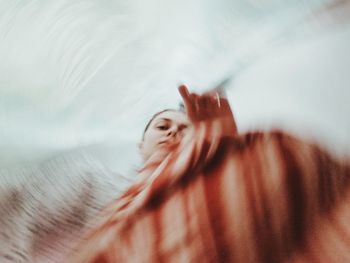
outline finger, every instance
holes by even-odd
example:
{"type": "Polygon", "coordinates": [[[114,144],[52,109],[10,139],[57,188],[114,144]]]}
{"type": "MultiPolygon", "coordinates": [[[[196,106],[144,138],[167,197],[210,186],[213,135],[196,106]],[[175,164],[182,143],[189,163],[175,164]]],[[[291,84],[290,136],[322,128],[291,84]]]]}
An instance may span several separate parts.
{"type": "Polygon", "coordinates": [[[211,116],[216,116],[218,112],[219,108],[217,101],[217,96],[213,95],[209,97],[210,103],[209,101],[210,105],[210,110],[211,116]]]}
{"type": "Polygon", "coordinates": [[[220,103],[221,99],[220,95],[216,92],[215,93],[211,92],[208,92],[206,93],[202,96],[207,98],[206,100],[211,110],[212,108],[213,110],[220,107],[220,103]]]}
{"type": "Polygon", "coordinates": [[[226,91],[226,89],[224,87],[220,86],[218,87],[217,87],[207,91],[206,93],[211,94],[213,94],[218,93],[221,99],[222,98],[227,98],[226,91]]]}
{"type": "Polygon", "coordinates": [[[210,109],[211,107],[210,102],[211,104],[210,97],[206,96],[201,96],[199,100],[199,105],[201,114],[206,116],[201,116],[204,117],[209,117],[210,109]]]}
{"type": "Polygon", "coordinates": [[[199,95],[195,93],[191,93],[189,96],[189,100],[190,106],[194,111],[193,113],[197,113],[199,109],[199,100],[200,96],[199,95]]]}
{"type": "Polygon", "coordinates": [[[183,100],[186,111],[191,110],[193,107],[193,102],[191,102],[191,95],[188,90],[187,86],[183,85],[180,85],[178,89],[181,96],[183,100]]]}
{"type": "Polygon", "coordinates": [[[196,121],[198,118],[198,109],[199,111],[198,98],[199,97],[198,95],[194,93],[190,93],[186,104],[186,111],[187,115],[191,121],[196,121]]]}
{"type": "Polygon", "coordinates": [[[180,85],[178,89],[180,94],[184,101],[185,101],[189,98],[190,94],[186,85],[180,85]]]}

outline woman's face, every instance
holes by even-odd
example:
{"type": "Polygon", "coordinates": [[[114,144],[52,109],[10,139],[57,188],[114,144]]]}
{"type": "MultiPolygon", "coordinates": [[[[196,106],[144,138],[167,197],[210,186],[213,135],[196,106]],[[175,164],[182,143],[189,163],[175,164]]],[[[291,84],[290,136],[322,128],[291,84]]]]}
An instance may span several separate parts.
{"type": "Polygon", "coordinates": [[[171,111],[173,110],[163,112],[156,116],[151,122],[149,126],[144,135],[144,139],[139,146],[141,154],[145,162],[153,154],[160,149],[165,149],[178,144],[188,129],[190,125],[189,121],[186,114],[180,111],[171,111]]]}

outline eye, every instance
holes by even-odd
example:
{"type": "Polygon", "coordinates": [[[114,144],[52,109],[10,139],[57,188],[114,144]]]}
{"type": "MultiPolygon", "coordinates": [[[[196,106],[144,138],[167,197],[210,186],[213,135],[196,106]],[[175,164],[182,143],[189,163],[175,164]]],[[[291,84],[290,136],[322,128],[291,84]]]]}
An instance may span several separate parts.
{"type": "Polygon", "coordinates": [[[183,131],[187,129],[189,127],[186,125],[180,125],[179,128],[180,131],[183,131]]]}
{"type": "Polygon", "coordinates": [[[167,130],[168,128],[168,126],[166,125],[161,125],[157,126],[157,129],[162,130],[167,130]]]}

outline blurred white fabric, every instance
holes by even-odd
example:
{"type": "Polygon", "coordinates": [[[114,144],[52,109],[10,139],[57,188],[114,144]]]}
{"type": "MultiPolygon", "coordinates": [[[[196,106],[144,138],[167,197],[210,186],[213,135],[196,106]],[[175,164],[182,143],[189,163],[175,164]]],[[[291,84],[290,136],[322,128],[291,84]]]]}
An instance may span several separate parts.
{"type": "Polygon", "coordinates": [[[237,117],[238,125],[242,131],[251,128],[293,124],[294,130],[310,128],[307,132],[332,140],[335,133],[337,145],[349,144],[348,92],[349,68],[349,6],[348,1],[313,0],[303,1],[234,1],[224,0],[160,1],[156,0],[127,2],[116,0],[38,1],[2,0],[0,6],[0,120],[1,139],[0,166],[15,166],[25,162],[36,162],[67,151],[86,149],[112,169],[120,173],[128,173],[139,165],[136,144],[140,139],[144,125],[154,112],[163,108],[176,107],[181,100],[175,87],[184,81],[195,91],[205,90],[231,76],[233,80],[228,87],[228,94],[237,117]]]}

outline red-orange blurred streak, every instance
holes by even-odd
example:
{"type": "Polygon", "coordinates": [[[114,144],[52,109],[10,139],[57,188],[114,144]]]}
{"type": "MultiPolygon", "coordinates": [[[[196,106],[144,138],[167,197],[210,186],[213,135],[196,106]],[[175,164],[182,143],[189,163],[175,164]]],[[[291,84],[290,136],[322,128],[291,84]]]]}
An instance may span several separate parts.
{"type": "MultiPolygon", "coordinates": [[[[159,171],[130,188],[126,193],[106,209],[104,218],[97,229],[88,236],[88,240],[79,247],[76,254],[69,262],[97,263],[108,262],[235,262],[243,263],[257,262],[350,262],[350,196],[349,191],[350,173],[349,162],[343,163],[336,160],[318,146],[304,142],[281,132],[276,131],[267,133],[251,133],[232,138],[223,137],[207,140],[210,133],[206,132],[204,137],[195,136],[190,143],[171,155],[159,171]],[[187,154],[191,158],[185,157],[183,161],[178,159],[187,154]]],[[[213,127],[205,127],[208,131],[213,127]]]]}

